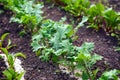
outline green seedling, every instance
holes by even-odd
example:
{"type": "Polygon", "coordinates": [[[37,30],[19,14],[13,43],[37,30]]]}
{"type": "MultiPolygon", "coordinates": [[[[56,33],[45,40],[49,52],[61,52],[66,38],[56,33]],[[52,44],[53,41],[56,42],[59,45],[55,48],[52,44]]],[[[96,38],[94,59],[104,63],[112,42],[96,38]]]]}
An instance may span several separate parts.
{"type": "Polygon", "coordinates": [[[95,29],[98,30],[102,27],[103,15],[103,11],[105,10],[105,6],[100,3],[95,4],[97,5],[94,4],[93,3],[87,11],[88,21],[89,25],[87,26],[95,29]]]}
{"type": "Polygon", "coordinates": [[[9,66],[7,70],[6,68],[5,72],[4,70],[3,73],[6,78],[3,80],[20,80],[22,76],[23,76],[25,72],[23,72],[19,73],[15,71],[14,66],[15,59],[20,56],[21,57],[25,58],[27,57],[23,54],[22,53],[10,54],[9,53],[6,48],[3,48],[1,49],[2,51],[6,56],[7,60],[9,66]]]}
{"type": "MultiPolygon", "coordinates": [[[[3,48],[3,44],[6,38],[9,34],[10,33],[7,33],[3,34],[0,38],[0,49],[3,48]]],[[[4,46],[8,49],[9,49],[14,46],[11,46],[11,40],[9,38],[8,41],[7,46],[4,46]]]]}
{"type": "Polygon", "coordinates": [[[102,75],[98,80],[119,80],[119,77],[116,75],[120,74],[120,71],[115,69],[110,71],[105,71],[102,75]]]}
{"type": "Polygon", "coordinates": [[[32,42],[31,46],[32,46],[34,51],[38,51],[37,52],[38,55],[38,52],[40,52],[39,54],[41,54],[41,55],[40,57],[48,60],[50,57],[50,56],[54,56],[53,57],[52,59],[56,59],[60,56],[58,55],[62,55],[64,53],[62,45],[63,47],[64,45],[64,43],[67,42],[69,43],[71,39],[67,39],[72,36],[73,32],[74,32],[71,26],[69,25],[64,25],[64,24],[60,22],[56,22],[49,20],[45,20],[47,21],[44,21],[42,26],[41,27],[40,31],[32,37],[33,42],[32,42]]]}
{"type": "Polygon", "coordinates": [[[42,15],[43,11],[41,10],[43,7],[42,3],[36,4],[35,4],[33,0],[29,1],[30,0],[0,0],[0,3],[1,1],[4,5],[6,9],[7,8],[13,11],[14,13],[13,17],[12,17],[10,22],[17,22],[24,25],[24,29],[27,31],[29,31],[33,32],[39,28],[39,24],[40,24],[43,18],[42,15]]]}
{"type": "Polygon", "coordinates": [[[94,80],[95,80],[97,72],[98,72],[98,69],[94,70],[91,70],[92,67],[97,61],[102,59],[102,56],[95,54],[92,55],[91,53],[94,48],[94,44],[92,43],[86,43],[88,42],[84,43],[81,47],[77,47],[77,49],[79,52],[77,56],[75,57],[76,67],[82,71],[82,79],[85,80],[89,80],[87,79],[94,80]]]}
{"type": "Polygon", "coordinates": [[[66,4],[66,6],[64,8],[65,10],[70,12],[72,14],[77,17],[84,16],[82,15],[86,14],[86,10],[90,5],[90,4],[89,0],[60,0],[66,4]]]}
{"type": "Polygon", "coordinates": [[[4,76],[5,76],[7,77],[3,80],[21,80],[21,79],[24,74],[24,72],[23,72],[19,74],[17,72],[16,73],[14,69],[10,68],[6,69],[8,70],[3,71],[4,76]]]}
{"type": "MultiPolygon", "coordinates": [[[[96,75],[99,70],[100,69],[92,70],[91,69],[92,67],[97,61],[102,59],[103,58],[99,55],[95,54],[91,54],[94,47],[94,44],[92,43],[85,43],[80,47],[75,46],[71,43],[73,42],[72,39],[73,36],[75,31],[70,25],[66,25],[60,22],[56,22],[49,20],[45,20],[42,25],[40,31],[39,31],[32,37],[32,41],[31,46],[33,47],[33,51],[35,51],[37,55],[38,56],[43,60],[48,61],[52,60],[52,61],[57,63],[68,67],[74,75],[74,70],[77,69],[81,70],[82,72],[82,79],[85,80],[89,79],[94,80],[96,77],[96,75]]],[[[78,26],[82,26],[84,22],[86,22],[88,18],[84,17],[82,21],[78,26]]]]}
{"type": "Polygon", "coordinates": [[[115,32],[115,30],[119,30],[120,32],[120,14],[113,10],[111,9],[113,8],[108,8],[108,9],[104,11],[103,15],[105,22],[105,26],[104,24],[105,31],[110,33],[111,32],[115,32]]]}

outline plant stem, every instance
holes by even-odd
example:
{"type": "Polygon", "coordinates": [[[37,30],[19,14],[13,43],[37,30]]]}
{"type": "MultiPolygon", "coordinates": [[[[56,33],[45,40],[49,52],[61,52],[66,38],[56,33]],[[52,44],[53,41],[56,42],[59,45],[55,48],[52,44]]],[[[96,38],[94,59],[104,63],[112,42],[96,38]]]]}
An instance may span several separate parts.
{"type": "Polygon", "coordinates": [[[84,60],[83,59],[84,63],[84,66],[89,78],[91,79],[89,80],[93,80],[91,76],[91,73],[89,72],[91,72],[87,65],[86,61],[84,60]]]}

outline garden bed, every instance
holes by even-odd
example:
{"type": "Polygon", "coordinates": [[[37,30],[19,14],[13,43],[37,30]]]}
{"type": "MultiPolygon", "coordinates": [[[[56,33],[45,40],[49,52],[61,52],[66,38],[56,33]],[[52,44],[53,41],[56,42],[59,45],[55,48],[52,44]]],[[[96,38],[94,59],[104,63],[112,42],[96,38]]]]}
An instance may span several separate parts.
{"type": "MultiPolygon", "coordinates": [[[[78,80],[70,77],[69,74],[64,73],[60,71],[59,67],[52,62],[46,62],[42,61],[36,57],[35,52],[34,54],[30,45],[31,41],[31,34],[27,34],[22,37],[19,36],[19,32],[23,30],[22,25],[20,25],[16,23],[9,23],[9,20],[12,14],[12,12],[7,10],[5,10],[5,12],[1,14],[0,15],[0,35],[2,35],[4,33],[8,32],[10,33],[9,38],[11,39],[12,43],[18,45],[9,50],[14,53],[16,52],[20,52],[24,53],[27,57],[26,59],[22,59],[20,58],[23,62],[22,66],[23,66],[26,71],[25,78],[27,80],[78,80]]],[[[118,42],[116,38],[114,37],[107,36],[103,29],[100,29],[97,33],[96,31],[92,29],[88,29],[84,27],[83,27],[79,29],[77,33],[78,38],[74,43],[74,45],[81,46],[82,43],[85,42],[94,42],[95,44],[95,48],[94,52],[104,57],[103,60],[100,61],[96,63],[93,67],[93,69],[95,69],[99,67],[101,71],[98,74],[98,76],[100,76],[102,72],[108,69],[116,69],[120,70],[120,56],[119,52],[116,52],[114,48],[115,47],[116,47],[118,42]]],[[[45,16],[45,18],[49,18],[56,21],[59,21],[61,17],[67,16],[70,19],[67,19],[66,23],[71,23],[70,17],[66,14],[66,12],[59,9],[60,8],[53,7],[49,8],[49,4],[46,4],[43,10],[44,12],[43,16],[45,16]]],[[[6,66],[5,65],[1,65],[3,62],[3,60],[0,60],[0,71],[3,71],[4,70],[6,66]]],[[[114,4],[119,2],[115,1],[117,2],[110,1],[111,4],[114,4]]],[[[114,9],[118,9],[116,10],[119,11],[118,7],[114,9]]],[[[0,72],[0,78],[2,77],[0,72]]],[[[119,6],[119,5],[120,4],[116,5],[119,6]]]]}
{"type": "MultiPolygon", "coordinates": [[[[102,29],[101,28],[98,32],[93,29],[89,29],[85,27],[81,27],[78,31],[77,34],[78,38],[77,41],[74,42],[75,45],[80,46],[81,46],[82,43],[87,42],[94,42],[95,44],[95,48],[94,52],[103,56],[105,58],[102,61],[98,62],[97,68],[98,67],[104,68],[101,70],[104,70],[108,65],[109,67],[114,69],[114,68],[119,70],[120,68],[120,56],[119,52],[115,51],[115,47],[118,46],[118,40],[114,37],[113,37],[106,35],[105,31],[102,29]],[[109,63],[105,65],[104,62],[104,61],[106,61],[109,63]],[[102,66],[101,64],[102,62],[102,66]]],[[[45,17],[53,20],[58,21],[60,20],[60,17],[67,17],[66,23],[71,23],[70,19],[73,18],[71,19],[75,19],[69,15],[70,14],[64,11],[59,9],[59,7],[55,6],[51,8],[48,7],[48,5],[50,6],[49,2],[48,4],[45,5],[44,14],[45,17]],[[55,16],[50,16],[53,15],[55,16]]],[[[113,8],[118,11],[119,11],[119,7],[118,9],[119,3],[120,1],[118,0],[109,0],[108,2],[111,6],[113,5],[117,5],[113,8]]]]}
{"type": "MultiPolygon", "coordinates": [[[[9,23],[9,19],[10,19],[12,13],[10,12],[12,11],[6,11],[2,14],[0,14],[0,35],[1,35],[7,32],[10,33],[9,38],[10,40],[11,38],[12,44],[16,44],[18,46],[13,47],[10,51],[11,53],[20,52],[24,53],[27,57],[25,60],[22,59],[23,62],[22,63],[23,68],[26,70],[25,79],[28,80],[69,80],[67,79],[72,80],[76,80],[75,78],[71,78],[70,79],[69,74],[63,73],[59,70],[59,67],[51,62],[46,62],[42,61],[37,57],[36,57],[35,53],[33,53],[31,46],[30,48],[31,36],[28,34],[23,37],[21,37],[20,38],[19,33],[22,29],[21,27],[17,28],[19,27],[17,26],[21,26],[16,23],[9,23]]],[[[2,66],[4,67],[4,65],[2,65],[1,64],[1,69],[2,69],[2,66]]],[[[5,70],[3,68],[3,70],[0,70],[1,71],[5,70]]],[[[0,78],[1,80],[1,76],[0,78]]]]}

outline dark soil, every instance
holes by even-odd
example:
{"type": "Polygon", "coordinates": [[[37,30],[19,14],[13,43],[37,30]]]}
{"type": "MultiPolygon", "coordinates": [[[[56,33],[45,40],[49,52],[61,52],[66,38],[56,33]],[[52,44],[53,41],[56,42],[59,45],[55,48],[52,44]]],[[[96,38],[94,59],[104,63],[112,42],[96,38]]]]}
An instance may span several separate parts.
{"type": "MultiPolygon", "coordinates": [[[[22,59],[21,57],[21,59],[23,62],[23,66],[26,71],[25,78],[27,80],[76,80],[75,78],[71,78],[70,79],[69,74],[64,73],[60,72],[60,71],[57,65],[56,65],[51,62],[45,62],[41,61],[38,57],[35,56],[35,53],[32,52],[32,48],[30,46],[31,38],[32,37],[28,34],[23,37],[21,37],[20,38],[19,33],[22,29],[20,24],[19,26],[17,23],[9,23],[9,20],[12,14],[11,11],[6,11],[2,14],[0,14],[0,35],[4,34],[4,33],[8,32],[10,33],[9,38],[10,40],[11,38],[12,44],[16,44],[17,46],[12,48],[11,50],[8,50],[12,53],[20,52],[24,53],[27,57],[26,59],[22,59]]],[[[1,80],[2,76],[1,74],[3,70],[3,66],[1,61],[0,62],[0,78],[1,80]]]]}
{"type": "Polygon", "coordinates": [[[92,3],[101,2],[110,8],[112,8],[117,11],[119,12],[120,10],[120,1],[118,0],[95,0],[97,1],[93,0],[90,0],[92,3]]]}
{"type": "Polygon", "coordinates": [[[50,5],[53,3],[45,3],[45,7],[43,9],[44,13],[43,16],[48,19],[53,19],[51,20],[58,21],[62,19],[60,18],[66,17],[66,19],[65,23],[73,23],[71,22],[75,20],[75,17],[74,17],[67,12],[62,9],[59,7],[57,6],[59,5],[50,5]]]}
{"type": "Polygon", "coordinates": [[[109,3],[112,8],[113,6],[113,9],[117,10],[115,11],[120,11],[120,1],[118,0],[108,0],[109,3]]]}
{"type": "MultiPolygon", "coordinates": [[[[78,40],[74,42],[75,45],[80,46],[82,43],[87,42],[94,42],[95,46],[95,48],[93,52],[98,54],[104,57],[103,60],[102,60],[98,62],[94,65],[93,69],[98,68],[100,68],[100,70],[98,74],[99,77],[103,71],[112,69],[116,69],[120,70],[120,54],[119,54],[120,52],[116,52],[115,49],[116,46],[118,46],[118,41],[115,37],[111,37],[107,35],[106,34],[104,30],[102,29],[101,29],[97,32],[92,29],[89,29],[85,27],[83,27],[79,29],[77,34],[78,38],[78,40]]],[[[59,7],[56,7],[59,5],[55,5],[55,6],[50,8],[50,7],[47,6],[49,5],[50,6],[49,2],[47,5],[46,3],[45,6],[44,10],[45,12],[44,16],[47,18],[49,18],[55,21],[61,20],[59,19],[64,16],[68,18],[67,19],[66,23],[73,23],[71,22],[72,20],[70,19],[76,20],[70,15],[69,14],[69,13],[64,11],[64,10],[59,9],[59,7]]],[[[106,0],[101,0],[102,2],[108,6],[114,7],[113,8],[114,10],[119,11],[120,11],[119,5],[120,7],[120,1],[118,0],[110,0],[107,2],[104,1],[106,0]]],[[[90,1],[94,1],[94,2],[96,1],[92,0],[90,1]]]]}
{"type": "Polygon", "coordinates": [[[3,59],[0,59],[0,78],[3,78],[2,71],[4,71],[6,69],[6,65],[3,59]]]}
{"type": "MultiPolygon", "coordinates": [[[[9,23],[9,20],[12,14],[11,11],[6,11],[2,14],[0,14],[0,35],[2,35],[4,33],[8,32],[10,33],[9,37],[12,41],[12,44],[16,44],[17,46],[12,48],[12,49],[9,51],[13,53],[18,52],[22,52],[28,57],[25,59],[20,58],[23,62],[23,66],[26,71],[25,78],[27,80],[77,80],[69,77],[69,74],[64,74],[66,73],[59,72],[59,67],[51,62],[45,62],[41,61],[38,57],[35,56],[35,53],[32,52],[32,48],[30,46],[31,39],[31,35],[28,34],[23,37],[21,37],[20,38],[19,33],[22,29],[22,26],[17,24],[18,23],[9,23]]],[[[98,75],[98,76],[100,75],[102,71],[106,70],[107,68],[110,69],[119,69],[120,71],[120,56],[119,52],[115,52],[113,47],[116,46],[117,46],[117,41],[115,38],[107,36],[103,30],[102,29],[97,32],[91,29],[88,29],[84,27],[80,28],[77,34],[78,36],[78,40],[73,43],[78,46],[79,46],[84,42],[94,42],[95,44],[95,48],[94,52],[98,54],[103,56],[104,57],[103,60],[99,61],[94,67],[94,68],[98,68],[98,66],[101,70],[101,71],[98,75]]],[[[69,19],[65,22],[67,23],[71,23],[71,16],[67,15],[65,11],[60,10],[59,8],[53,7],[50,8],[49,5],[46,4],[43,10],[45,18],[49,18],[54,20],[56,21],[60,20],[61,17],[67,16],[67,19],[69,16],[69,19]]],[[[114,0],[110,0],[111,4],[114,4],[114,0]]],[[[2,70],[3,71],[4,70],[0,68],[0,74],[2,70]]],[[[0,76],[1,78],[1,73],[0,76]]],[[[1,68],[1,64],[0,66],[1,68]]]]}
{"type": "Polygon", "coordinates": [[[94,42],[95,46],[93,53],[96,53],[104,57],[103,60],[102,60],[98,62],[94,65],[94,69],[99,68],[100,70],[100,72],[98,74],[99,77],[103,71],[112,69],[116,69],[120,70],[120,56],[119,52],[116,52],[114,48],[116,45],[117,47],[117,39],[114,38],[106,35],[106,34],[102,29],[97,32],[91,29],[87,29],[84,27],[83,27],[80,29],[79,30],[77,34],[78,36],[78,40],[74,42],[74,44],[80,46],[82,43],[87,42],[94,42]]]}

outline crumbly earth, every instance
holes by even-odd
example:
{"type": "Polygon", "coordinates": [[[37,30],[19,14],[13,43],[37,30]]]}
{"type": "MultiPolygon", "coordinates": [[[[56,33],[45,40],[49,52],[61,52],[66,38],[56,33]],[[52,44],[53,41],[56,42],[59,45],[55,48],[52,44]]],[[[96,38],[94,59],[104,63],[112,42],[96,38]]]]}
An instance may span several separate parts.
{"type": "MultiPolygon", "coordinates": [[[[23,66],[26,71],[25,78],[27,80],[78,80],[74,78],[72,78],[68,75],[70,74],[67,74],[60,72],[59,67],[53,63],[51,62],[47,62],[41,61],[37,56],[36,58],[35,53],[32,52],[32,49],[30,45],[31,39],[31,35],[29,34],[27,34],[22,37],[19,36],[19,32],[22,31],[22,25],[18,25],[17,23],[9,23],[9,20],[12,14],[11,11],[5,10],[3,14],[0,14],[0,36],[4,33],[8,32],[10,33],[9,38],[11,39],[12,43],[18,45],[14,47],[10,50],[8,50],[12,53],[18,52],[22,52],[28,57],[25,59],[20,58],[23,62],[23,66]]],[[[114,51],[114,47],[117,46],[117,42],[119,42],[113,37],[107,36],[104,31],[102,29],[97,32],[91,29],[88,29],[84,27],[83,27],[79,29],[77,33],[78,38],[79,39],[74,42],[74,45],[80,46],[83,42],[94,42],[95,44],[95,49],[93,52],[98,54],[104,57],[103,60],[100,61],[96,63],[96,64],[93,68],[93,69],[98,68],[100,68],[101,71],[99,71],[98,76],[100,76],[103,71],[107,69],[119,69],[120,71],[120,56],[119,52],[114,51]]],[[[44,12],[43,16],[45,16],[45,18],[48,18],[53,20],[56,21],[60,20],[61,17],[67,16],[67,19],[66,23],[71,23],[71,20],[69,19],[73,18],[64,11],[59,9],[60,8],[50,6],[50,4],[45,4],[45,6],[43,10],[44,12]]],[[[119,3],[120,1],[116,2],[114,2],[118,0],[110,0],[110,4],[114,5],[115,4],[116,6],[120,6],[120,5],[115,3],[119,3]]],[[[3,71],[2,67],[6,67],[1,64],[2,63],[0,59],[0,79],[2,78],[1,73],[3,71]]],[[[120,10],[116,8],[118,12],[120,10]]],[[[1,9],[2,9],[1,5],[0,8],[1,9]]]]}
{"type": "Polygon", "coordinates": [[[0,79],[4,77],[3,76],[1,71],[4,71],[6,68],[6,66],[3,59],[0,59],[0,75],[0,79]]]}
{"type": "MultiPolygon", "coordinates": [[[[25,59],[20,58],[23,62],[23,67],[26,71],[25,78],[27,80],[77,80],[74,78],[72,78],[68,75],[70,74],[62,73],[59,69],[59,67],[55,64],[51,62],[47,62],[41,61],[37,56],[36,58],[35,52],[34,54],[30,45],[31,39],[31,35],[29,34],[24,35],[26,36],[21,37],[20,38],[19,33],[22,29],[21,25],[19,25],[16,23],[9,23],[9,20],[12,14],[11,11],[9,11],[5,10],[3,14],[0,14],[0,36],[5,33],[10,33],[10,35],[8,37],[10,40],[11,38],[12,44],[16,44],[17,45],[8,51],[11,53],[21,52],[23,53],[28,57],[25,59]]],[[[0,60],[0,80],[3,78],[2,75],[2,71],[6,68],[4,64],[3,66],[4,61],[2,60],[0,60]]],[[[4,42],[4,46],[8,43],[4,42]]]]}

